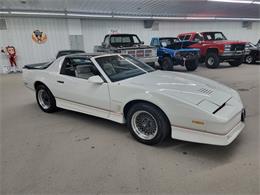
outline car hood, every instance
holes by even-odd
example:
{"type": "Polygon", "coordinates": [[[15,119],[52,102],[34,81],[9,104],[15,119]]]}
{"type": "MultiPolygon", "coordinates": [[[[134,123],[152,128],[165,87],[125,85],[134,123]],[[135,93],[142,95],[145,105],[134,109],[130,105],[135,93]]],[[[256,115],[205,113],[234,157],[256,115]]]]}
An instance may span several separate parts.
{"type": "Polygon", "coordinates": [[[135,77],[124,81],[126,84],[144,88],[147,92],[159,93],[179,100],[198,105],[204,100],[207,100],[217,106],[221,106],[226,102],[232,97],[231,89],[208,79],[197,76],[191,74],[179,73],[167,71],[155,71],[150,73],[135,77]]]}

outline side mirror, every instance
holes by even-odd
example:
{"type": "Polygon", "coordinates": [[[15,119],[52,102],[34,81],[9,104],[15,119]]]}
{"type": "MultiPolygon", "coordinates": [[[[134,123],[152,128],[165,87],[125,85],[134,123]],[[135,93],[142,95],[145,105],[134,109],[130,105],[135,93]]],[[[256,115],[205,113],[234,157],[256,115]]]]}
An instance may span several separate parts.
{"type": "Polygon", "coordinates": [[[101,43],[102,47],[106,47],[106,43],[104,42],[101,43]]]}
{"type": "Polygon", "coordinates": [[[103,79],[99,76],[95,75],[97,76],[93,76],[89,77],[88,81],[95,84],[100,84],[104,83],[103,79]]]}
{"type": "Polygon", "coordinates": [[[142,41],[139,43],[144,44],[144,41],[142,41]]]}

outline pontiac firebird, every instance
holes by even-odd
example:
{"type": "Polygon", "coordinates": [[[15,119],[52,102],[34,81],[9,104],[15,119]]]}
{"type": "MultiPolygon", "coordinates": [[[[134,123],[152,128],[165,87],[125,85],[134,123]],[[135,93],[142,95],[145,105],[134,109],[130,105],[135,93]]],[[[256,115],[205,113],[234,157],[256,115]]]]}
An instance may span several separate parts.
{"type": "Polygon", "coordinates": [[[112,54],[101,55],[91,54],[75,54],[61,57],[49,64],[28,65],[24,67],[23,78],[25,85],[36,92],[36,99],[39,106],[44,112],[50,113],[55,111],[59,108],[75,111],[111,120],[122,124],[126,123],[129,130],[135,139],[142,143],[150,145],[156,144],[162,142],[168,135],[175,139],[193,142],[217,145],[228,145],[239,135],[245,125],[245,110],[239,95],[236,91],[212,80],[190,74],[156,70],[142,62],[128,55],[112,54]]]}

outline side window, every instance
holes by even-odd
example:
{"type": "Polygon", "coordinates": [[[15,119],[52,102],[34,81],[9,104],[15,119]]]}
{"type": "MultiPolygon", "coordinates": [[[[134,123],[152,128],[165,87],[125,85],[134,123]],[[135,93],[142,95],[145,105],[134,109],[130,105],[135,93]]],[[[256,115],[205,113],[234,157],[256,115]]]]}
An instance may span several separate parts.
{"type": "Polygon", "coordinates": [[[92,76],[99,75],[101,76],[99,72],[95,66],[91,61],[90,59],[82,57],[77,57],[79,58],[74,57],[72,58],[65,58],[65,59],[62,66],[60,74],[71,76],[84,79],[87,79],[92,76]]]}
{"type": "Polygon", "coordinates": [[[60,74],[71,76],[74,76],[75,78],[75,69],[72,65],[71,60],[69,58],[65,58],[63,64],[61,68],[60,74]]]}
{"type": "Polygon", "coordinates": [[[103,43],[105,43],[106,46],[110,45],[109,44],[109,36],[106,36],[103,43]]]}
{"type": "Polygon", "coordinates": [[[199,42],[199,41],[203,41],[203,37],[198,34],[195,34],[194,39],[194,41],[199,42]]]}
{"type": "Polygon", "coordinates": [[[179,37],[180,40],[184,40],[185,35],[182,35],[180,36],[179,37]]]}
{"type": "Polygon", "coordinates": [[[154,40],[153,38],[152,45],[152,46],[159,47],[160,45],[159,40],[155,38],[154,40]]]}
{"type": "Polygon", "coordinates": [[[191,36],[192,35],[186,35],[183,40],[188,40],[186,41],[190,40],[191,36]]]}

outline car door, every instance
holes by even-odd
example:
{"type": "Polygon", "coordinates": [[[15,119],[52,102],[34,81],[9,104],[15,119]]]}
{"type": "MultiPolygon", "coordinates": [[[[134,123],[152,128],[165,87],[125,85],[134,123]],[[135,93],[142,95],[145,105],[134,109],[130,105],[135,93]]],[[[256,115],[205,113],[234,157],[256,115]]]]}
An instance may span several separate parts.
{"type": "Polygon", "coordinates": [[[62,65],[60,73],[58,76],[56,84],[56,97],[58,104],[62,104],[61,107],[65,107],[72,110],[83,112],[97,116],[106,118],[109,114],[110,106],[110,99],[109,92],[108,83],[105,82],[101,84],[93,83],[88,80],[91,76],[99,75],[102,76],[90,59],[83,57],[66,57],[62,65]]]}

